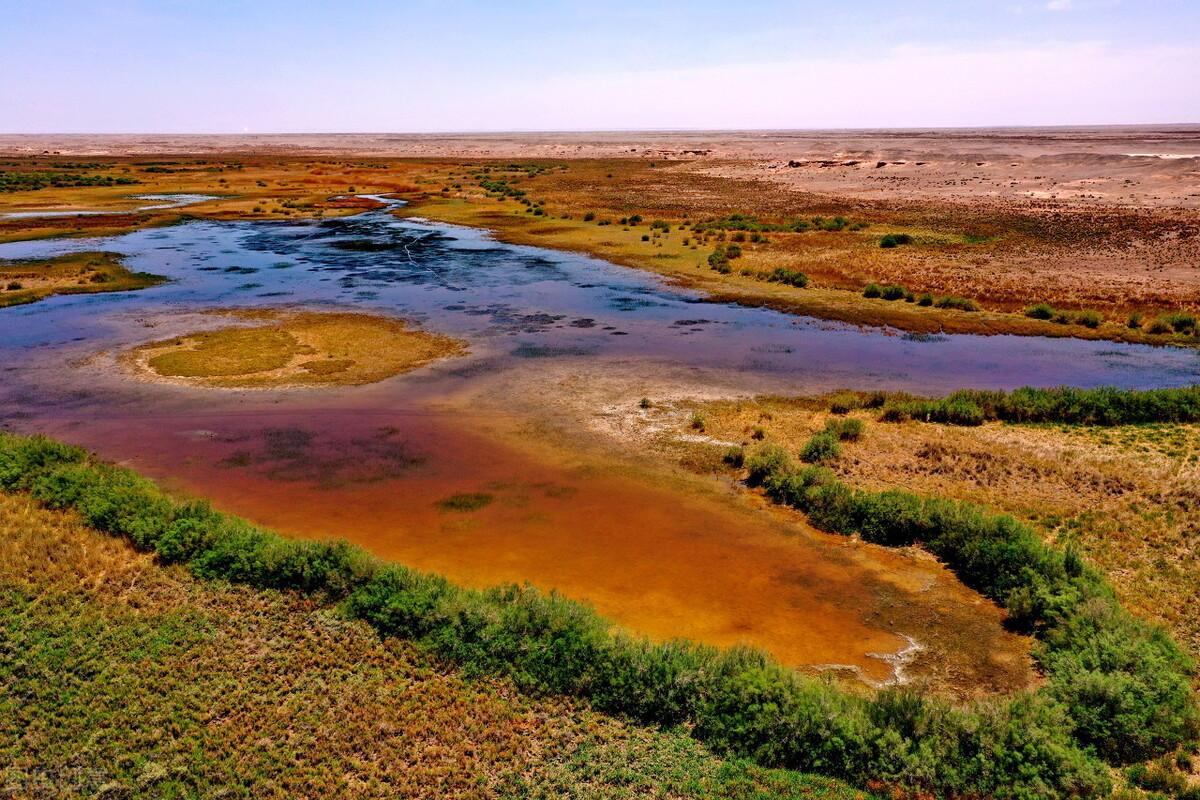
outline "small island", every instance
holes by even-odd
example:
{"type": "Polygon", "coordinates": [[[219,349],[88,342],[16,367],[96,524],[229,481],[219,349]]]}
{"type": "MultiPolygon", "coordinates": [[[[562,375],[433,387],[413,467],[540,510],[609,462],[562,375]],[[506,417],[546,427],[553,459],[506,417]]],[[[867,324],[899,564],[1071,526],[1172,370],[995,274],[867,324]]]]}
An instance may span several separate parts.
{"type": "Polygon", "coordinates": [[[465,353],[465,345],[456,339],[409,328],[402,320],[361,313],[296,311],[257,309],[211,313],[236,319],[240,324],[192,333],[142,345],[128,352],[122,360],[139,377],[190,385],[223,388],[272,388],[296,386],[341,386],[369,384],[415,369],[436,360],[465,353]]]}

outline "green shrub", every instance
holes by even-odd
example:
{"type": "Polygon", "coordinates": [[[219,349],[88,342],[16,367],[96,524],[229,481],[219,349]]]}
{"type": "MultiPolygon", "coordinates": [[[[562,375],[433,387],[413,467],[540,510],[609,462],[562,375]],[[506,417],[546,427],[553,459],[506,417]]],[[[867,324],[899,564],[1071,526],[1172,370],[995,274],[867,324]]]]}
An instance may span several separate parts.
{"type": "Polygon", "coordinates": [[[875,283],[870,283],[864,288],[863,297],[868,298],[877,298],[881,297],[883,292],[882,287],[875,283]]]}
{"type": "Polygon", "coordinates": [[[880,419],[886,422],[899,422],[914,419],[920,421],[970,426],[980,425],[986,420],[986,413],[968,394],[956,393],[945,398],[934,400],[901,400],[890,403],[884,407],[880,419]]]}
{"type": "Polygon", "coordinates": [[[934,296],[929,293],[924,293],[916,301],[918,305],[928,307],[934,305],[934,296]]]}
{"type": "Polygon", "coordinates": [[[1126,323],[1127,327],[1131,329],[1139,329],[1142,325],[1143,315],[1139,312],[1133,312],[1128,316],[1126,323]]]}
{"type": "Polygon", "coordinates": [[[782,267],[776,267],[767,277],[767,281],[782,283],[796,287],[803,288],[807,286],[809,282],[808,276],[803,272],[782,267]]]}
{"type": "Polygon", "coordinates": [[[882,299],[891,301],[903,299],[906,295],[906,290],[903,286],[895,285],[890,285],[883,288],[881,292],[882,299]]]}
{"type": "Polygon", "coordinates": [[[898,246],[911,244],[913,240],[909,234],[899,233],[901,234],[888,234],[883,236],[880,241],[880,247],[886,249],[894,248],[898,246]]]}
{"type": "Polygon", "coordinates": [[[786,450],[777,445],[769,444],[759,448],[745,458],[745,466],[748,471],[748,483],[752,486],[760,485],[767,476],[779,473],[791,464],[791,459],[786,450]]]}
{"type": "Polygon", "coordinates": [[[953,296],[946,296],[936,299],[935,304],[938,308],[958,310],[969,312],[974,312],[979,310],[978,306],[972,299],[953,296]]]}
{"type": "Polygon", "coordinates": [[[1097,328],[1104,322],[1104,316],[1099,312],[1091,310],[1085,310],[1076,314],[1074,319],[1075,323],[1093,329],[1097,328]]]}
{"type": "Polygon", "coordinates": [[[1178,333],[1195,333],[1197,325],[1195,316],[1191,314],[1182,312],[1171,313],[1171,314],[1162,315],[1158,318],[1167,325],[1174,331],[1178,333]]]}
{"type": "Polygon", "coordinates": [[[722,454],[722,462],[736,469],[743,468],[745,461],[745,453],[743,448],[739,446],[731,446],[722,454]]]}
{"type": "Polygon", "coordinates": [[[838,439],[842,441],[857,441],[861,436],[865,426],[862,420],[855,418],[848,418],[844,419],[830,420],[826,423],[825,431],[833,435],[838,439]]]}
{"type": "Polygon", "coordinates": [[[861,407],[861,401],[859,395],[849,392],[844,392],[833,395],[830,399],[830,404],[829,409],[831,413],[841,415],[849,413],[850,411],[861,407]]]}
{"type": "Polygon", "coordinates": [[[1048,304],[1043,302],[1027,307],[1024,312],[1025,316],[1036,319],[1043,320],[1049,320],[1053,318],[1055,314],[1055,310],[1048,304]]]}
{"type": "Polygon", "coordinates": [[[840,456],[840,448],[837,435],[827,430],[813,435],[802,448],[800,454],[801,460],[807,463],[817,464],[836,459],[840,456]]]}

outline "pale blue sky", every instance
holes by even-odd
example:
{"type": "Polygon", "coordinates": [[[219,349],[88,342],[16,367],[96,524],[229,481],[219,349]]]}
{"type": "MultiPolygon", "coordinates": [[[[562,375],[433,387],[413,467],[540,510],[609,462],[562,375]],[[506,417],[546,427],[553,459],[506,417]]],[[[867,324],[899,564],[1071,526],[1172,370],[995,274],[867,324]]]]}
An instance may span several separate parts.
{"type": "Polygon", "coordinates": [[[99,1],[0,0],[0,132],[276,132],[536,130],[1021,125],[1200,121],[1200,0],[1068,0],[853,2],[559,0],[354,0],[311,2],[300,0],[113,0],[99,1]]]}

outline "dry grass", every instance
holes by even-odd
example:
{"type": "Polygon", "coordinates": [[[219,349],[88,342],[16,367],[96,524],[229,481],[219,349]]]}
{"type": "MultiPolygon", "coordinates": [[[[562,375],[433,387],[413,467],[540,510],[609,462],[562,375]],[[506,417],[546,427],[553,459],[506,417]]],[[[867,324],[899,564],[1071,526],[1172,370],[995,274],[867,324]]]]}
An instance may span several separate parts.
{"type": "Polygon", "coordinates": [[[437,359],[458,355],[466,350],[460,341],[409,328],[401,321],[367,314],[320,312],[285,313],[260,310],[234,315],[270,323],[230,327],[195,333],[142,345],[127,353],[123,360],[140,373],[194,385],[229,388],[265,388],[295,385],[358,385],[376,382],[417,368],[437,359]]]}
{"type": "Polygon", "coordinates": [[[40,260],[0,261],[0,308],[36,302],[57,294],[78,294],[138,290],[161,283],[165,279],[146,273],[132,273],[121,264],[119,254],[106,252],[81,252],[40,260]]]}
{"type": "Polygon", "coordinates": [[[683,733],[634,727],[562,699],[528,699],[500,680],[468,680],[431,662],[402,641],[383,642],[364,624],[349,621],[297,595],[198,582],[180,568],[163,568],[123,543],[82,527],[72,516],[41,510],[25,497],[0,494],[0,760],[0,787],[11,797],[356,797],[470,798],[797,797],[862,798],[838,782],[718,761],[683,733]]]}

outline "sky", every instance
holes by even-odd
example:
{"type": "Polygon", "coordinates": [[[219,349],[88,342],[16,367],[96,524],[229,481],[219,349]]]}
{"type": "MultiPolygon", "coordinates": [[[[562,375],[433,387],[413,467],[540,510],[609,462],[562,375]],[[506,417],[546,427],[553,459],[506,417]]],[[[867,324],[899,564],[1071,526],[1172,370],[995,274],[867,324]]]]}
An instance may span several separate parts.
{"type": "Polygon", "coordinates": [[[1200,122],[1200,0],[981,0],[884,2],[880,0],[777,1],[657,0],[187,0],[0,0],[0,133],[178,133],[393,132],[916,127],[1119,124],[1200,122]]]}

